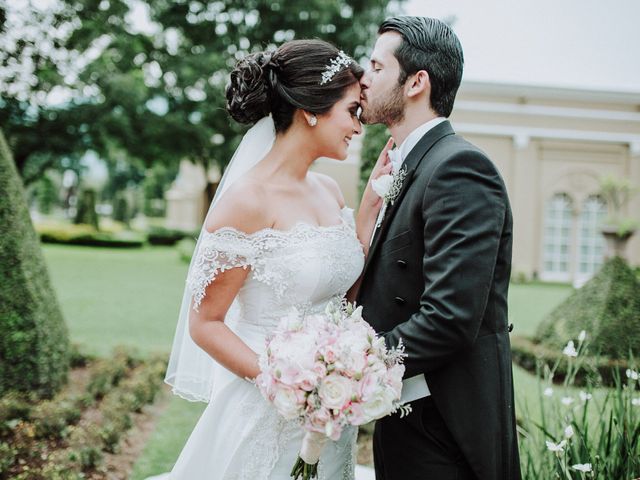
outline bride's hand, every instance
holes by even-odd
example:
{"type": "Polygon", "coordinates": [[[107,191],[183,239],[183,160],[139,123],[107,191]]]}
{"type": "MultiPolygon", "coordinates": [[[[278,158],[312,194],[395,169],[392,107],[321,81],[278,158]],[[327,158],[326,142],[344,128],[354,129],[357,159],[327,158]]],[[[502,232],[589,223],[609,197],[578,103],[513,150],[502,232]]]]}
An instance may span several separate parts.
{"type": "Polygon", "coordinates": [[[391,174],[392,168],[391,162],[388,155],[389,150],[393,147],[394,141],[392,137],[390,137],[381,152],[373,168],[363,194],[360,206],[361,210],[363,208],[371,212],[372,214],[377,215],[382,205],[382,198],[373,190],[372,181],[383,175],[391,174]]]}

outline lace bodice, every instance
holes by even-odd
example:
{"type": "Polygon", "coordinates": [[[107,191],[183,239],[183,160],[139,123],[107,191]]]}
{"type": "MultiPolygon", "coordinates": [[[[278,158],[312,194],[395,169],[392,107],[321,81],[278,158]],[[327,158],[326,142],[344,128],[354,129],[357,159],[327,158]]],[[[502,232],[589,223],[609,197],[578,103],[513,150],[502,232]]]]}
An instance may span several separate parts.
{"type": "Polygon", "coordinates": [[[305,311],[321,311],[329,300],[339,295],[344,295],[360,274],[364,260],[362,247],[356,236],[352,210],[346,207],[341,210],[341,223],[331,226],[316,226],[301,222],[286,231],[267,228],[248,234],[230,227],[225,227],[210,233],[205,231],[187,279],[188,286],[193,294],[193,306],[197,309],[205,295],[206,289],[219,273],[232,268],[250,268],[250,274],[238,294],[236,305],[241,311],[238,320],[272,328],[294,306],[305,311]]]}

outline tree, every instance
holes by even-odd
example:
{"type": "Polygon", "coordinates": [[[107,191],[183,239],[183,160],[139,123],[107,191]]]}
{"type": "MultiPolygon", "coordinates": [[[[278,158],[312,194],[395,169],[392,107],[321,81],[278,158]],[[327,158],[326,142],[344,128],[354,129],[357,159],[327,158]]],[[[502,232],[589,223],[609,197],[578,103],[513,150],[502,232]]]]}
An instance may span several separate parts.
{"type": "Polygon", "coordinates": [[[33,68],[26,91],[17,87],[7,90],[13,93],[0,102],[0,118],[15,154],[17,166],[26,182],[30,182],[43,171],[54,166],[61,157],[78,155],[90,148],[108,160],[118,151],[149,166],[155,163],[176,164],[182,159],[225,166],[245,129],[231,121],[225,111],[224,89],[230,70],[238,59],[252,51],[270,49],[288,39],[318,37],[331,41],[358,59],[366,54],[372,43],[379,24],[388,12],[386,0],[339,0],[328,2],[317,0],[221,0],[212,2],[161,0],[147,3],[136,2],[138,18],[149,17],[145,27],[136,24],[130,10],[130,2],[123,0],[61,0],[50,7],[49,14],[23,12],[21,17],[5,22],[5,41],[0,47],[2,65],[31,64],[33,68]],[[55,92],[69,99],[55,107],[49,101],[55,92]],[[30,36],[20,36],[23,24],[29,25],[30,36]],[[6,38],[20,38],[14,48],[6,38]],[[43,52],[42,44],[52,44],[51,48],[43,52]]]}
{"type": "Polygon", "coordinates": [[[65,383],[69,364],[69,346],[67,330],[52,287],[36,234],[31,223],[24,190],[2,132],[0,130],[0,192],[0,224],[3,230],[0,240],[0,336],[0,395],[10,390],[33,392],[45,396],[51,396],[65,383]]]}

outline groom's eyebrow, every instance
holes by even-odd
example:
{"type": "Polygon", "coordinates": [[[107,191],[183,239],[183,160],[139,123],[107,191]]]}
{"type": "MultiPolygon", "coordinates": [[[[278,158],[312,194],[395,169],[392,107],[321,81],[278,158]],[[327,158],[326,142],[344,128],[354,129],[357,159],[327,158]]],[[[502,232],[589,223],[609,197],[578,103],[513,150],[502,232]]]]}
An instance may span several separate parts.
{"type": "Polygon", "coordinates": [[[384,66],[383,65],[379,60],[375,58],[371,58],[370,60],[370,64],[371,62],[372,66],[375,66],[376,64],[380,66],[384,66]]]}

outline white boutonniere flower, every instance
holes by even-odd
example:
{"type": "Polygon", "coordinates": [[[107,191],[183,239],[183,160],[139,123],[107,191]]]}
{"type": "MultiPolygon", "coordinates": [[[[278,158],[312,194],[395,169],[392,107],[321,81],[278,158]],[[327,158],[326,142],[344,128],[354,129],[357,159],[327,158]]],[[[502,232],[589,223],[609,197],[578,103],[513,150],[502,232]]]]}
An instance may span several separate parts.
{"type": "Polygon", "coordinates": [[[400,192],[406,175],[406,169],[403,168],[391,174],[383,175],[372,181],[372,187],[376,194],[383,198],[383,203],[392,205],[400,192]]]}

